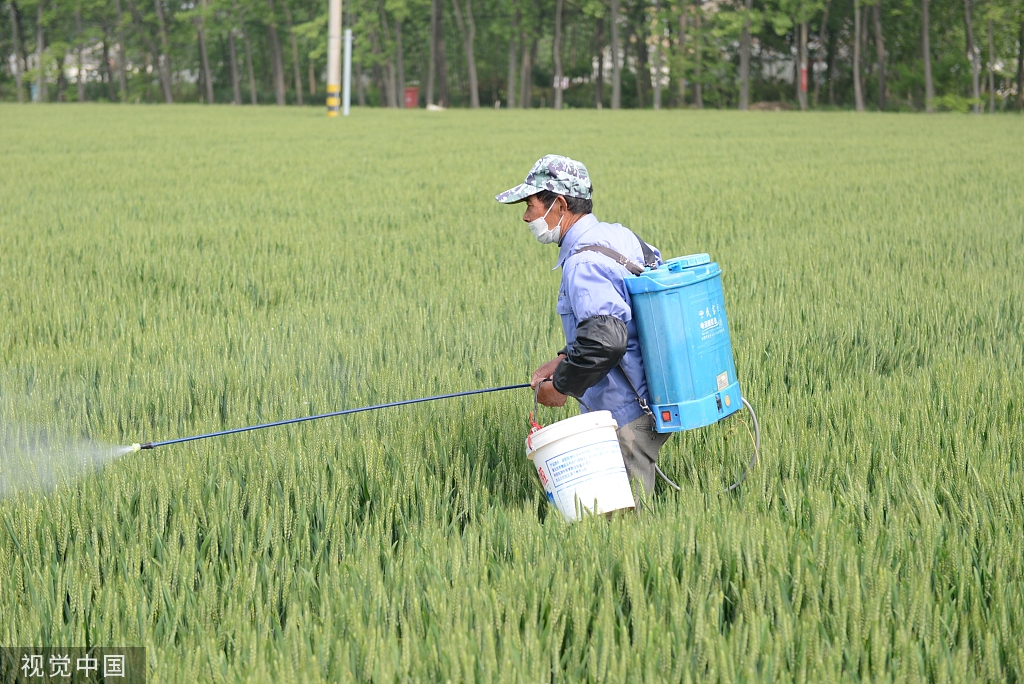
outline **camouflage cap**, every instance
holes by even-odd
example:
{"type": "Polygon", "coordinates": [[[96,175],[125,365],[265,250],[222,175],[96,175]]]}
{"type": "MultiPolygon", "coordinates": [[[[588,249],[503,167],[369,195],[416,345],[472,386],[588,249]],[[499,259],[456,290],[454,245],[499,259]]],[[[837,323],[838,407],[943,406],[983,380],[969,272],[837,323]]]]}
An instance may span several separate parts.
{"type": "Polygon", "coordinates": [[[592,186],[587,169],[582,163],[564,156],[554,155],[546,155],[536,162],[526,177],[525,182],[494,197],[499,202],[509,204],[524,201],[530,196],[546,190],[557,194],[584,199],[592,199],[592,186]]]}

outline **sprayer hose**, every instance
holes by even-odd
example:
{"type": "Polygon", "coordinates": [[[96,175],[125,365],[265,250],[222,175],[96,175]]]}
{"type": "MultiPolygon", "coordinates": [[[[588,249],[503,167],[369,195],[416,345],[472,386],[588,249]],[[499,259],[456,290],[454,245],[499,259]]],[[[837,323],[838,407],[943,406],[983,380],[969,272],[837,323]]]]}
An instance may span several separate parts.
{"type": "Polygon", "coordinates": [[[140,449],[151,449],[162,446],[187,442],[250,431],[327,418],[405,405],[458,397],[530,387],[530,383],[512,385],[467,391],[381,404],[338,411],[243,427],[158,442],[151,442],[140,445],[140,449]]]}
{"type": "MultiPolygon", "coordinates": [[[[748,475],[754,468],[757,464],[759,456],[760,446],[760,433],[759,424],[755,413],[751,405],[745,398],[741,397],[742,402],[749,412],[753,423],[754,441],[754,453],[752,459],[739,480],[731,485],[722,492],[725,493],[733,491],[745,482],[748,475]]],[[[668,484],[677,491],[681,491],[680,487],[663,473],[656,463],[655,468],[658,475],[668,484]]]]}
{"type": "Polygon", "coordinates": [[[745,397],[741,397],[742,402],[750,413],[754,432],[754,452],[751,460],[740,479],[729,487],[722,493],[733,491],[743,484],[749,474],[757,464],[759,458],[760,446],[760,434],[759,423],[752,407],[745,397]]]}

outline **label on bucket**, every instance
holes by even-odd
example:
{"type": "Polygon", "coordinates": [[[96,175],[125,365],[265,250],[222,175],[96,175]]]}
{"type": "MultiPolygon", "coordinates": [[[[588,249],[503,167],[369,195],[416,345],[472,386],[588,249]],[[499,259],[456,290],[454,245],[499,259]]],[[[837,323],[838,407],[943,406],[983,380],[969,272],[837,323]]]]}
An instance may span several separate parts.
{"type": "Polygon", "coordinates": [[[557,506],[569,520],[577,519],[576,503],[595,514],[635,506],[621,453],[617,439],[582,446],[564,453],[552,456],[544,461],[543,468],[549,479],[545,486],[557,506]]]}

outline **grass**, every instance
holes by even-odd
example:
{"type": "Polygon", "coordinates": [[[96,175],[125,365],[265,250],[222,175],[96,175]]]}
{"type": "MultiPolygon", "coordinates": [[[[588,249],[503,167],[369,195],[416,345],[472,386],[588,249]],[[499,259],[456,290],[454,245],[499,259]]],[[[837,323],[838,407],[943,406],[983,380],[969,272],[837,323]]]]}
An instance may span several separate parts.
{"type": "Polygon", "coordinates": [[[53,444],[122,443],[167,438],[341,408],[522,381],[561,346],[554,249],[535,244],[514,209],[490,197],[520,181],[535,159],[551,151],[583,159],[594,177],[598,217],[627,224],[668,256],[707,251],[722,265],[737,367],[744,393],[760,411],[763,462],[736,496],[719,495],[743,457],[734,422],[674,437],[662,453],[662,466],[683,491],[660,490],[645,513],[566,526],[544,502],[523,454],[528,394],[509,393],[420,405],[141,452],[47,492],[21,491],[0,501],[0,645],[146,645],[151,681],[991,681],[1024,682],[1024,478],[1019,455],[1024,452],[1024,193],[1024,129],[1011,117],[695,112],[355,112],[349,120],[326,120],[321,110],[115,106],[2,106],[0,118],[0,427],[7,437],[45,429],[53,444]]]}

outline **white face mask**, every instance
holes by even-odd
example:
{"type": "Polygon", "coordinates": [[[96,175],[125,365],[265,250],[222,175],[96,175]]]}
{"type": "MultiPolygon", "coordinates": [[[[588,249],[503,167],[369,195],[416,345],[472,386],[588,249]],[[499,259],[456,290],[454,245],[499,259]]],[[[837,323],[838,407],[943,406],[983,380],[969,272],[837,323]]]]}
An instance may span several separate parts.
{"type": "Polygon", "coordinates": [[[551,205],[543,216],[536,219],[528,223],[529,228],[536,239],[542,244],[549,244],[557,242],[560,236],[561,228],[561,217],[558,223],[554,228],[549,228],[546,222],[546,218],[548,214],[557,202],[557,198],[551,205]]]}

